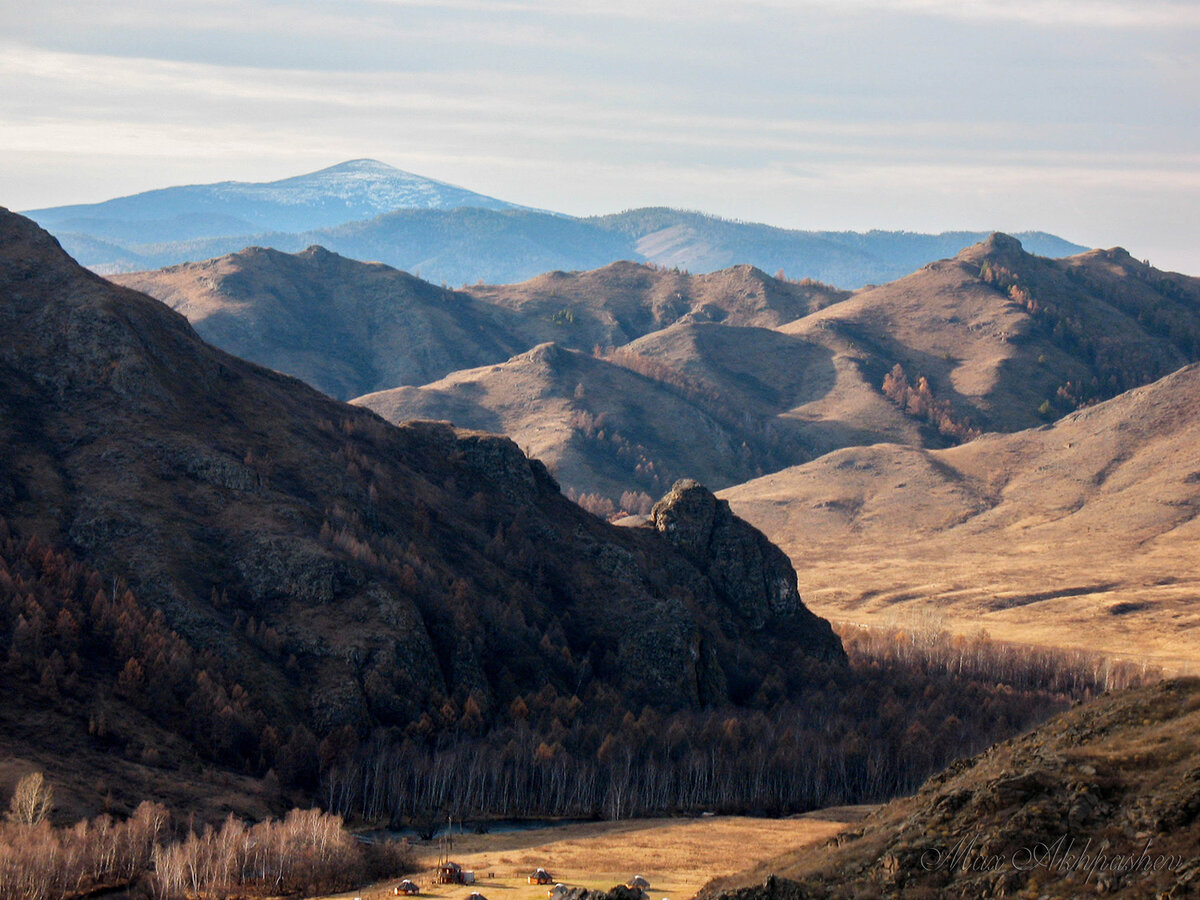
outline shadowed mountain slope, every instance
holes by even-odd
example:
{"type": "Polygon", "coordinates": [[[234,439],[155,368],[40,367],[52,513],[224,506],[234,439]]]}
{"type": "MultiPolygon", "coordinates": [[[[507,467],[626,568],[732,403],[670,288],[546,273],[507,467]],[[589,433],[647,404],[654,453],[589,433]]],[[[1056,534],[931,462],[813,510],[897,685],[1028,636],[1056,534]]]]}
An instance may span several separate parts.
{"type": "MultiPolygon", "coordinates": [[[[18,215],[0,212],[0,495],[6,533],[41,541],[84,566],[39,614],[17,589],[4,617],[4,635],[23,646],[30,621],[81,621],[111,691],[218,762],[260,774],[295,749],[313,767],[321,735],[332,761],[369,733],[418,738],[510,719],[520,697],[577,698],[584,708],[683,709],[734,702],[735,686],[754,682],[782,661],[842,664],[845,655],[828,625],[804,608],[783,555],[763,555],[761,536],[733,518],[721,529],[723,554],[749,553],[768,570],[734,587],[653,528],[613,529],[563,498],[543,466],[524,457],[510,440],[427,423],[394,428],[367,411],[335,402],[303,384],[203,344],[183,317],[143,294],[115,286],[76,266],[49,235],[18,215]],[[128,598],[98,597],[126,582],[128,598]]],[[[85,650],[61,650],[44,631],[11,690],[32,698],[51,688],[79,692],[78,715],[88,715],[86,685],[67,676],[88,669],[85,650]]],[[[75,563],[41,553],[19,565],[64,572],[75,563]]],[[[130,747],[132,726],[125,719],[105,725],[105,735],[130,747]]]]}
{"type": "Polygon", "coordinates": [[[932,778],[912,797],[896,800],[871,815],[861,827],[842,833],[825,845],[782,857],[723,883],[730,885],[770,877],[760,885],[717,893],[722,882],[707,887],[700,897],[733,900],[839,900],[843,898],[904,896],[957,898],[1034,896],[1063,900],[1096,894],[1124,898],[1191,897],[1200,892],[1200,766],[1200,680],[1188,679],[1103,697],[1061,715],[1028,734],[999,745],[932,778]]]}
{"type": "Polygon", "coordinates": [[[114,277],[113,281],[150,294],[186,316],[202,337],[234,354],[297,377],[340,400],[394,385],[426,383],[455,370],[504,359],[527,347],[515,315],[459,292],[452,292],[381,264],[359,263],[315,246],[295,255],[256,247],[206,262],[181,265],[162,270],[114,277]]]}
{"type": "Polygon", "coordinates": [[[1156,382],[1065,417],[1053,425],[1006,435],[987,435],[959,447],[935,451],[891,445],[849,448],[722,492],[734,508],[783,547],[803,571],[809,599],[826,615],[856,621],[886,620],[910,603],[936,605],[961,631],[985,627],[997,634],[1034,643],[1086,646],[1137,659],[1145,657],[1177,670],[1194,664],[1200,621],[1195,564],[1200,504],[1200,365],[1193,364],[1156,382]]]}
{"type": "Polygon", "coordinates": [[[676,322],[723,321],[733,325],[778,325],[849,296],[825,286],[782,283],[746,266],[704,276],[690,276],[635,263],[617,263],[592,272],[554,272],[516,285],[480,286],[451,291],[379,264],[355,262],[315,246],[295,255],[255,247],[225,257],[148,272],[111,276],[114,282],[147,292],[187,316],[202,336],[229,351],[300,378],[340,399],[400,385],[428,383],[457,370],[499,361],[548,341],[583,350],[622,344],[676,322]]]}

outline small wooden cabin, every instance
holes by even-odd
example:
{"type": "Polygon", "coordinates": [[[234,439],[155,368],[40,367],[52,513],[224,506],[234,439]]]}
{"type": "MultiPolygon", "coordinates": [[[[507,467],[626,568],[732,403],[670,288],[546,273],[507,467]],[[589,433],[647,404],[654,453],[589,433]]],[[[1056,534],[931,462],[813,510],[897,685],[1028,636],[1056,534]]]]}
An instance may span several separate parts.
{"type": "Polygon", "coordinates": [[[451,861],[446,861],[439,864],[437,868],[436,881],[439,884],[466,884],[465,875],[464,871],[460,865],[451,861]]]}
{"type": "Polygon", "coordinates": [[[420,893],[418,885],[410,879],[403,879],[393,890],[393,895],[399,896],[416,895],[420,893]]]}
{"type": "Polygon", "coordinates": [[[539,868],[529,875],[527,880],[529,884],[543,885],[544,884],[551,884],[554,880],[545,868],[539,868]]]}

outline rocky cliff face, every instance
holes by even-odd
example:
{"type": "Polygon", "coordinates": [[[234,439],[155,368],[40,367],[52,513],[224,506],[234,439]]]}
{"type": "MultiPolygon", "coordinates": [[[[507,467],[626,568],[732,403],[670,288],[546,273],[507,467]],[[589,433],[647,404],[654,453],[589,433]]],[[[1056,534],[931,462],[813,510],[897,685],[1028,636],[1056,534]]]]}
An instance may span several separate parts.
{"type": "Polygon", "coordinates": [[[803,603],[797,587],[797,575],[789,559],[758,530],[732,513],[727,501],[718,499],[705,487],[690,479],[679,480],[651,511],[649,525],[662,535],[706,575],[725,604],[748,630],[783,629],[802,640],[812,653],[824,659],[844,659],[840,643],[827,622],[811,613],[803,603]]]}

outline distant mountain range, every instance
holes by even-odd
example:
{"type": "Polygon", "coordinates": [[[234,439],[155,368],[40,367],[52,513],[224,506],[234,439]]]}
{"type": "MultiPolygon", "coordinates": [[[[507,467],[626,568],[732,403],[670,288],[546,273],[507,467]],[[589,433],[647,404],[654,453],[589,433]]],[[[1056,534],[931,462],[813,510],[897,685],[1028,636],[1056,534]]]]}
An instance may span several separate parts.
{"type": "Polygon", "coordinates": [[[1047,423],[1072,410],[1149,382],[1200,358],[1200,280],[1156,271],[1117,249],[1054,260],[1027,253],[1013,237],[998,235],[888,284],[848,293],[816,283],[778,280],[747,264],[700,276],[627,261],[580,273],[549,273],[519,284],[446,290],[380,264],[359,263],[315,247],[294,255],[264,249],[112,279],[157,297],[189,317],[202,336],[235,353],[301,378],[334,396],[368,406],[392,421],[435,419],[506,434],[554,469],[565,490],[637,511],[683,476],[722,488],[816,458],[835,449],[884,442],[938,449],[988,431],[1010,432],[1047,423]]]}
{"type": "Polygon", "coordinates": [[[63,233],[81,233],[123,244],[163,243],[238,234],[314,230],[372,217],[399,209],[447,210],[462,207],[490,209],[516,209],[517,205],[403,171],[368,158],[349,161],[312,173],[267,183],[223,182],[213,184],[170,187],[92,204],[73,205],[30,211],[28,216],[63,233]]]}
{"type": "MultiPolygon", "coordinates": [[[[905,232],[825,232],[790,230],[663,208],[641,209],[581,219],[529,208],[414,175],[373,160],[354,160],[306,175],[263,184],[232,182],[166,188],[98,203],[31,210],[26,215],[52,231],[75,259],[101,273],[129,272],[206,259],[260,245],[294,253],[315,244],[350,257],[378,261],[449,285],[518,282],[548,271],[593,269],[618,260],[642,261],[701,273],[745,263],[795,278],[810,278],[849,288],[895,279],[931,260],[948,256],[986,237],[987,232],[949,232],[936,235],[905,232]]],[[[1086,249],[1052,235],[1029,231],[1016,235],[1031,252],[1055,258],[1086,249]]]]}

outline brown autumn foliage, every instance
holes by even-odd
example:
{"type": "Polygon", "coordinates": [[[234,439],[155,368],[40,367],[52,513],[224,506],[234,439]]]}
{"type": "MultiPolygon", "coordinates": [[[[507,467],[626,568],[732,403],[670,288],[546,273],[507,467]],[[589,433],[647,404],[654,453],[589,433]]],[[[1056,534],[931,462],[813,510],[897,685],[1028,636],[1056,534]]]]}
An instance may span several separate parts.
{"type": "Polygon", "coordinates": [[[11,823],[23,825],[37,825],[46,819],[53,807],[53,790],[41,772],[34,772],[20,779],[11,798],[8,819],[11,823]]]}
{"type": "Polygon", "coordinates": [[[934,675],[950,675],[976,681],[990,681],[1019,690],[1041,689],[1079,698],[1113,690],[1122,690],[1159,680],[1161,674],[1157,668],[1125,661],[1115,661],[1100,653],[1077,649],[1045,647],[995,640],[982,630],[973,635],[952,634],[934,624],[907,628],[898,626],[887,628],[845,625],[837,629],[853,665],[880,670],[897,669],[934,675]]]}
{"type": "Polygon", "coordinates": [[[579,493],[569,488],[566,495],[584,509],[602,519],[611,519],[617,514],[618,508],[612,500],[599,494],[589,493],[579,493]]]}
{"type": "Polygon", "coordinates": [[[648,515],[654,503],[652,497],[643,491],[624,491],[617,502],[600,494],[576,492],[573,488],[567,488],[566,496],[592,514],[605,519],[612,519],[632,515],[648,515]]]}
{"type": "Polygon", "coordinates": [[[249,825],[230,815],[219,828],[210,827],[155,849],[152,880],[157,896],[165,898],[187,897],[202,900],[236,896],[310,895],[314,893],[345,890],[379,877],[396,875],[412,865],[399,844],[370,845],[358,841],[344,829],[341,818],[315,809],[293,809],[285,818],[249,825]]]}
{"type": "Polygon", "coordinates": [[[967,441],[979,436],[981,431],[968,420],[958,417],[949,401],[935,397],[926,377],[920,375],[914,384],[909,379],[902,365],[898,362],[883,379],[882,392],[903,411],[934,426],[940,434],[958,441],[967,441]]]}
{"type": "MultiPolygon", "coordinates": [[[[198,650],[166,625],[162,611],[150,611],[118,579],[105,583],[99,573],[35,537],[25,541],[14,535],[0,518],[0,661],[9,676],[36,687],[36,692],[48,700],[69,699],[89,708],[88,732],[97,744],[119,749],[123,739],[113,715],[113,696],[162,724],[183,729],[212,758],[229,764],[262,767],[270,764],[270,746],[261,742],[269,721],[244,687],[225,675],[225,664],[214,653],[198,650]]],[[[273,644],[270,629],[252,628],[265,647],[273,644]]]]}

